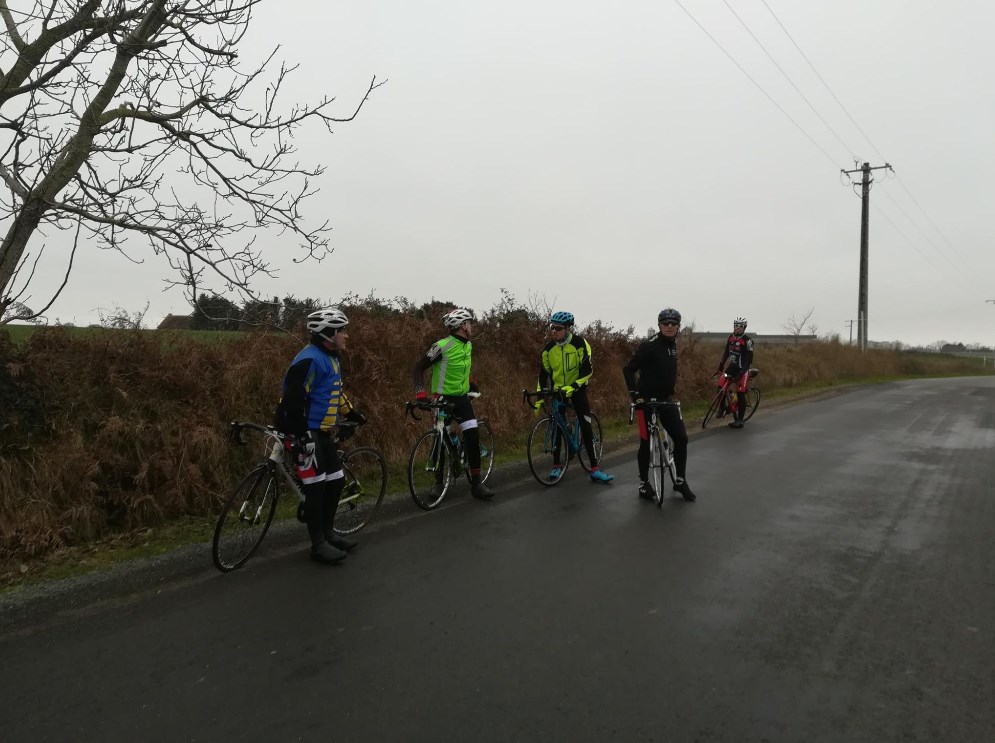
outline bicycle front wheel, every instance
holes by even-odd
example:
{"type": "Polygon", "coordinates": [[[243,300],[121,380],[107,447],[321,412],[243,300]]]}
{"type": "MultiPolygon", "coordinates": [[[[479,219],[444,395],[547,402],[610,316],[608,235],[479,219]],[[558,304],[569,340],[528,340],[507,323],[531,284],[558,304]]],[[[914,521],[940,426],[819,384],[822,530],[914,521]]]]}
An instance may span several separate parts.
{"type": "Polygon", "coordinates": [[[383,456],[375,449],[368,447],[360,447],[347,452],[341,457],[345,481],[335,518],[334,531],[341,535],[353,534],[365,527],[375,516],[384,498],[387,485],[387,467],[383,456]]]}
{"type": "Polygon", "coordinates": [[[662,503],[664,495],[663,490],[663,478],[664,458],[665,454],[663,450],[660,434],[658,430],[651,431],[649,442],[650,452],[649,474],[650,482],[656,495],[655,499],[658,504],[662,503]]]}
{"type": "Polygon", "coordinates": [[[725,395],[725,391],[720,389],[711,402],[702,420],[702,429],[705,429],[716,413],[725,395]]]}
{"type": "Polygon", "coordinates": [[[760,398],[761,396],[759,388],[751,388],[747,393],[747,409],[743,420],[745,421],[750,419],[756,411],[760,403],[760,398]]]}
{"type": "MultiPolygon", "coordinates": [[[[596,414],[591,411],[590,415],[594,449],[598,463],[600,464],[603,451],[603,443],[602,432],[600,422],[596,414]]],[[[579,443],[578,458],[582,467],[585,471],[590,472],[593,464],[589,460],[586,447],[583,441],[583,435],[581,434],[579,443]]]]}
{"type": "Polygon", "coordinates": [[[225,503],[217,523],[213,539],[212,554],[216,567],[223,572],[230,572],[243,566],[259,547],[273,519],[279,494],[279,486],[277,474],[269,463],[261,463],[239,482],[225,503]]]}
{"type": "Polygon", "coordinates": [[[536,480],[546,486],[554,485],[561,480],[567,469],[570,460],[566,453],[566,434],[552,417],[547,416],[536,422],[528,437],[527,444],[527,456],[530,469],[536,480]]]}
{"type": "Polygon", "coordinates": [[[432,510],[439,505],[451,486],[452,472],[450,461],[451,454],[443,441],[439,432],[434,429],[425,433],[416,441],[409,460],[408,475],[409,490],[416,505],[425,510],[432,510]]]}
{"type": "Polygon", "coordinates": [[[674,457],[674,444],[672,439],[665,432],[661,435],[663,459],[663,466],[669,476],[672,485],[676,484],[676,465],[674,457]]]}

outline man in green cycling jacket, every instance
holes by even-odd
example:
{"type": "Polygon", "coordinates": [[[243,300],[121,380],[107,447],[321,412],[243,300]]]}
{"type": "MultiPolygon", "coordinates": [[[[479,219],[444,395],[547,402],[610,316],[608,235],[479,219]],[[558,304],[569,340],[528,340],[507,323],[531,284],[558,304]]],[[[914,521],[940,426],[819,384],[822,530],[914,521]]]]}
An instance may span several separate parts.
{"type": "MultiPolygon", "coordinates": [[[[593,372],[591,347],[585,339],[571,332],[575,319],[572,313],[559,311],[550,316],[549,328],[551,340],[543,347],[539,372],[538,389],[553,389],[562,391],[571,403],[579,423],[584,445],[591,463],[590,477],[593,482],[608,483],[615,477],[601,469],[594,442],[590,415],[591,411],[587,390],[593,372]]],[[[561,469],[558,460],[554,459],[554,466],[549,476],[553,479],[560,477],[561,469]]]]}
{"type": "Polygon", "coordinates": [[[443,323],[450,332],[449,336],[434,343],[425,355],[416,362],[413,369],[413,379],[417,401],[428,401],[429,396],[424,387],[424,374],[427,369],[432,368],[431,394],[454,404],[453,415],[461,430],[468,461],[472,495],[476,498],[486,500],[493,497],[494,493],[481,479],[481,459],[478,424],[468,392],[476,391],[470,375],[472,348],[470,337],[472,330],[473,314],[469,309],[457,308],[443,316],[443,323]]]}

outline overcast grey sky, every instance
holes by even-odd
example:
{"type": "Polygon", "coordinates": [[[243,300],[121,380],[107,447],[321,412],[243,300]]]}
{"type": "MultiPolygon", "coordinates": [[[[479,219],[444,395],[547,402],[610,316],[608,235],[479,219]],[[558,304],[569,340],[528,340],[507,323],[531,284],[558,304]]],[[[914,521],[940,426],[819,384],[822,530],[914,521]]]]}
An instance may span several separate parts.
{"type": "MultiPolygon", "coordinates": [[[[757,333],[781,332],[787,317],[812,312],[820,332],[849,333],[847,321],[856,316],[861,201],[839,178],[855,161],[894,165],[897,178],[876,171],[870,216],[870,339],[926,343],[942,339],[995,345],[995,265],[991,211],[995,154],[994,5],[978,0],[806,0],[680,0],[589,2],[508,0],[498,5],[451,0],[336,2],[265,2],[240,55],[248,64],[279,43],[281,57],[302,67],[288,92],[300,100],[335,94],[344,114],[360,99],[373,74],[390,81],[376,92],[355,122],[338,126],[334,137],[301,138],[301,158],[328,164],[319,195],[308,206],[314,222],[331,219],[333,254],[320,265],[293,265],[293,246],[271,238],[270,257],[280,277],[258,283],[260,294],[338,297],[350,291],[425,301],[435,296],[483,310],[498,301],[502,286],[523,299],[538,293],[585,324],[594,319],[646,329],[662,306],[675,306],[701,330],[726,330],[735,315],[746,315],[757,333]],[[819,119],[736,18],[730,5],[829,125],[819,119]],[[855,126],[786,35],[768,5],[859,125],[855,126]],[[760,90],[725,54],[733,57],[767,93],[760,90]]],[[[160,264],[131,265],[114,253],[79,254],[79,268],[50,316],[85,324],[114,302],[134,311],[150,300],[149,322],[186,309],[179,291],[162,293],[160,264]]]]}

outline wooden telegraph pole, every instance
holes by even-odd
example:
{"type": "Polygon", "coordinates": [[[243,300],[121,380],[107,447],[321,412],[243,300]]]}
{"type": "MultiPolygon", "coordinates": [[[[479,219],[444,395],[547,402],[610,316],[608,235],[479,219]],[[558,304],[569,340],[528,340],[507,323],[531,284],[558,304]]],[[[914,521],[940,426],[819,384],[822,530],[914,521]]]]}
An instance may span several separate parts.
{"type": "Polygon", "coordinates": [[[888,163],[882,166],[871,167],[866,161],[861,168],[841,171],[847,175],[858,172],[862,173],[862,197],[859,276],[857,329],[858,335],[858,346],[862,351],[866,350],[868,335],[868,273],[869,231],[869,200],[870,186],[873,181],[870,174],[874,170],[886,168],[892,169],[888,163]]]}

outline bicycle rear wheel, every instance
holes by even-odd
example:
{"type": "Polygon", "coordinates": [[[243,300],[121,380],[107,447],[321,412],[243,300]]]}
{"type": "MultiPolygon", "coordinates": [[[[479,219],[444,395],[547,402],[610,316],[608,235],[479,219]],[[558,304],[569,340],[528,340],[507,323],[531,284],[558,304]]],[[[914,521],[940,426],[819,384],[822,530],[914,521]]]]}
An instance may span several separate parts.
{"type": "Polygon", "coordinates": [[[273,519],[279,494],[279,486],[277,474],[269,463],[260,464],[240,481],[225,503],[217,523],[213,539],[212,554],[216,567],[223,572],[230,572],[243,566],[259,547],[273,519]]]}
{"type": "Polygon", "coordinates": [[[408,475],[409,490],[416,505],[425,510],[432,510],[439,505],[451,486],[452,480],[452,471],[450,464],[451,453],[445,445],[439,432],[434,429],[423,434],[415,443],[409,460],[408,475]]]}
{"type": "Polygon", "coordinates": [[[660,434],[658,429],[650,432],[649,446],[650,444],[650,455],[649,472],[650,482],[656,494],[655,499],[658,505],[661,504],[664,496],[663,489],[663,483],[664,454],[660,434]]]}
{"type": "MultiPolygon", "coordinates": [[[[596,414],[592,412],[590,413],[593,441],[595,454],[599,464],[603,451],[603,443],[602,432],[600,422],[596,414]]],[[[590,472],[592,463],[588,461],[587,449],[584,444],[582,434],[580,435],[579,445],[578,458],[582,467],[585,471],[590,472]]]]}
{"type": "Polygon", "coordinates": [[[725,395],[725,390],[720,389],[714,397],[704,415],[701,427],[705,429],[717,411],[725,395]]]}
{"type": "Polygon", "coordinates": [[[375,449],[368,447],[361,447],[346,452],[342,457],[342,462],[345,481],[335,518],[334,531],[339,534],[344,535],[356,533],[373,519],[379,508],[385,495],[387,483],[387,467],[383,456],[375,449]]]}
{"type": "Polygon", "coordinates": [[[566,451],[567,443],[567,435],[551,416],[547,416],[536,422],[529,434],[527,441],[527,456],[530,469],[536,480],[546,486],[552,486],[561,480],[569,465],[569,458],[566,451]]]}
{"type": "Polygon", "coordinates": [[[743,420],[745,421],[750,419],[756,411],[760,403],[760,398],[761,396],[759,388],[750,388],[747,393],[747,410],[743,420]]]}

